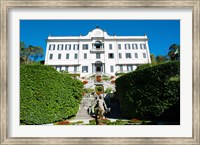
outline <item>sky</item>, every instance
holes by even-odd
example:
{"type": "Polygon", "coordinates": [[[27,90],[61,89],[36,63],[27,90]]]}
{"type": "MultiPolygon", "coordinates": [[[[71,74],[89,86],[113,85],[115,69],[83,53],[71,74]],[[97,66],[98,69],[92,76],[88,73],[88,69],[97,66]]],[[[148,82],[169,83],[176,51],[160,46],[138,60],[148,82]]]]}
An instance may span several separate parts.
{"type": "Polygon", "coordinates": [[[36,46],[41,46],[44,51],[44,56],[42,59],[43,61],[45,57],[46,47],[46,40],[49,35],[54,36],[72,36],[87,35],[89,31],[94,30],[98,24],[100,29],[105,30],[108,34],[112,36],[116,33],[116,36],[142,36],[146,33],[149,40],[149,49],[151,54],[154,54],[154,56],[163,55],[163,56],[167,55],[170,45],[175,44],[180,44],[180,20],[20,20],[20,42],[24,42],[28,47],[29,45],[36,46]]]}

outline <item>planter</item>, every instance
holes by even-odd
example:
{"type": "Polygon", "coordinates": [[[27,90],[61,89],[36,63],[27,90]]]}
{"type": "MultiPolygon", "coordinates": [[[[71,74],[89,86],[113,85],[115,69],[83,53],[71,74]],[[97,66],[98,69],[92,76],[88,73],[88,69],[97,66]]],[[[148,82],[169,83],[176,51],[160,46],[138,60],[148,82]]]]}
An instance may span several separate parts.
{"type": "Polygon", "coordinates": [[[111,76],[111,79],[115,78],[115,76],[111,76]]]}
{"type": "Polygon", "coordinates": [[[58,121],[57,125],[66,125],[70,124],[70,122],[66,120],[65,121],[59,122],[58,121]]]}
{"type": "Polygon", "coordinates": [[[101,75],[97,75],[96,78],[97,83],[98,82],[102,82],[102,78],[101,75]]]}
{"type": "Polygon", "coordinates": [[[83,84],[87,84],[88,82],[89,81],[85,80],[84,79],[83,84]]]}
{"type": "Polygon", "coordinates": [[[112,82],[114,85],[115,81],[116,80],[111,80],[111,84],[112,82]]]}

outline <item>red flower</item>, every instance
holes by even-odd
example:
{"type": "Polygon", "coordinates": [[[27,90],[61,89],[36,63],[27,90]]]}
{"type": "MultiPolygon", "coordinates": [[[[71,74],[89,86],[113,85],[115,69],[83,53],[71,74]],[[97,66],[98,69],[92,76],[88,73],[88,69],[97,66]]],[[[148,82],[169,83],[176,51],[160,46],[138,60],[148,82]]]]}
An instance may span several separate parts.
{"type": "Polygon", "coordinates": [[[115,78],[115,76],[111,76],[111,79],[115,78]]]}
{"type": "Polygon", "coordinates": [[[89,82],[86,80],[84,80],[83,83],[86,84],[89,82]]]}
{"type": "Polygon", "coordinates": [[[58,121],[58,125],[65,125],[70,124],[70,122],[66,120],[65,121],[59,122],[58,121]]]}
{"type": "Polygon", "coordinates": [[[140,122],[140,120],[138,119],[134,119],[136,118],[130,120],[133,122],[140,122]]]}
{"type": "Polygon", "coordinates": [[[111,83],[115,83],[115,80],[111,80],[111,83]]]}
{"type": "Polygon", "coordinates": [[[97,82],[101,82],[102,80],[101,76],[99,74],[97,77],[96,75],[96,80],[97,82]]]}

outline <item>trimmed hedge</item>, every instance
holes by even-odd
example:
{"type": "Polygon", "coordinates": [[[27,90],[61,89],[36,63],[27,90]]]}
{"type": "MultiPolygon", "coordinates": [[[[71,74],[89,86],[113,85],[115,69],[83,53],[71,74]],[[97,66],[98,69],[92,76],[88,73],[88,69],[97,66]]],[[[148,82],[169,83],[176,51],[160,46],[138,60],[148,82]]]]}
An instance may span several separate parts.
{"type": "Polygon", "coordinates": [[[172,106],[178,103],[180,99],[180,62],[166,62],[168,63],[163,63],[159,65],[149,67],[129,73],[120,77],[116,81],[116,89],[118,97],[120,102],[120,106],[122,114],[126,117],[134,118],[135,117],[146,119],[147,118],[154,118],[159,116],[172,106]]]}
{"type": "Polygon", "coordinates": [[[32,65],[21,65],[20,68],[20,124],[45,124],[63,120],[75,115],[78,111],[80,102],[82,98],[83,87],[83,83],[79,81],[72,78],[71,76],[57,72],[53,67],[49,66],[39,65],[34,64],[32,65]]]}
{"type": "Polygon", "coordinates": [[[139,65],[136,70],[137,71],[138,70],[142,70],[156,65],[152,64],[142,64],[144,65],[139,65]]]}

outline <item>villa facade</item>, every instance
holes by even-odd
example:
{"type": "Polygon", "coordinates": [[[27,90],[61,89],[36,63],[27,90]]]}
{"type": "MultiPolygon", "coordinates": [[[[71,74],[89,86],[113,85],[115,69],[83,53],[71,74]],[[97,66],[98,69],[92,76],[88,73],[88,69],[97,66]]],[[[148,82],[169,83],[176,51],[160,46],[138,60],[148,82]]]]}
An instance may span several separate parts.
{"type": "Polygon", "coordinates": [[[86,77],[95,73],[99,73],[107,75],[114,76],[119,73],[126,73],[132,71],[136,69],[138,65],[144,64],[151,63],[149,48],[148,43],[148,39],[146,35],[142,36],[118,36],[114,35],[112,36],[108,35],[106,31],[104,31],[98,27],[97,27],[91,31],[85,36],[79,35],[81,36],[48,36],[47,42],[45,62],[45,65],[49,65],[54,67],[58,71],[68,71],[66,72],[80,74],[81,77],[86,77]]]}

